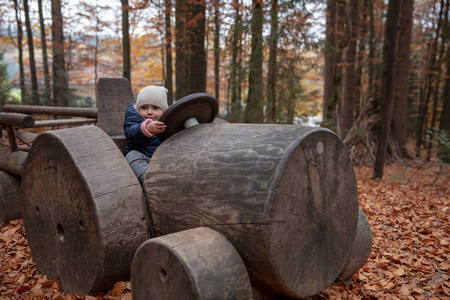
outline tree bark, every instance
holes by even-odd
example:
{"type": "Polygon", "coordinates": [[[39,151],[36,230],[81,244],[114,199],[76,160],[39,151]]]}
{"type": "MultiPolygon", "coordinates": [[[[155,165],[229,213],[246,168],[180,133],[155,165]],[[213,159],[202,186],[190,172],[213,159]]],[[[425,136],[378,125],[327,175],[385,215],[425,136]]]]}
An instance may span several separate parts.
{"type": "Polygon", "coordinates": [[[348,20],[347,25],[347,30],[349,33],[349,40],[346,48],[343,84],[343,96],[340,108],[339,122],[340,126],[338,126],[339,130],[338,132],[341,138],[344,139],[353,124],[355,118],[354,113],[356,94],[356,51],[358,35],[358,20],[359,16],[358,11],[358,0],[351,0],[350,3],[348,20]]]}
{"type": "Polygon", "coordinates": [[[28,0],[24,0],[24,8],[26,24],[27,35],[29,55],[30,71],[31,75],[32,91],[32,96],[30,104],[35,105],[39,105],[39,96],[37,79],[34,52],[33,34],[32,33],[31,24],[29,14],[28,0]]]}
{"type": "Polygon", "coordinates": [[[122,33],[123,43],[122,47],[123,53],[123,77],[127,79],[131,82],[131,59],[130,48],[129,25],[129,9],[130,9],[129,5],[128,0],[121,0],[122,8],[122,33]]]}
{"type": "Polygon", "coordinates": [[[263,10],[263,0],[252,0],[252,11],[251,30],[252,34],[251,49],[251,54],[249,66],[249,87],[247,99],[247,105],[245,111],[244,122],[255,123],[264,123],[264,113],[263,109],[264,105],[262,69],[263,59],[263,39],[262,32],[264,19],[263,10]]]}
{"type": "Polygon", "coordinates": [[[327,0],[326,21],[326,35],[325,54],[324,87],[323,114],[323,122],[326,123],[330,122],[332,119],[332,114],[330,114],[330,103],[332,100],[334,93],[334,80],[336,65],[336,54],[337,50],[336,39],[336,0],[327,0]]]}
{"type": "MultiPolygon", "coordinates": [[[[442,62],[446,46],[448,27],[448,20],[449,0],[446,1],[445,15],[444,19],[442,35],[441,40],[441,47],[438,60],[437,67],[437,72],[435,80],[433,99],[433,107],[431,123],[431,128],[434,129],[436,124],[437,116],[437,109],[439,94],[439,88],[441,79],[442,69],[442,62]]],[[[432,144],[433,136],[431,136],[430,141],[428,145],[427,156],[427,161],[430,161],[431,155],[432,144]]]]}
{"type": "Polygon", "coordinates": [[[369,98],[371,97],[375,99],[374,90],[373,86],[375,85],[373,83],[374,79],[374,69],[375,49],[375,45],[374,40],[375,36],[374,27],[374,17],[373,4],[372,0],[366,0],[367,2],[369,17],[369,45],[368,68],[368,84],[367,93],[369,98]]]}
{"type": "Polygon", "coordinates": [[[172,0],[165,0],[165,24],[166,46],[166,75],[165,86],[168,91],[168,102],[169,106],[173,104],[174,99],[173,98],[173,84],[172,53],[172,37],[171,20],[172,4],[172,0]]]}
{"type": "Polygon", "coordinates": [[[365,104],[367,100],[367,90],[364,94],[362,88],[363,87],[362,80],[364,62],[366,50],[366,43],[368,19],[368,6],[367,1],[363,0],[361,3],[360,9],[359,9],[361,16],[359,20],[358,33],[358,38],[360,41],[358,46],[357,59],[356,79],[355,102],[355,120],[359,115],[365,104]]]}
{"type": "Polygon", "coordinates": [[[450,49],[447,49],[446,58],[446,66],[447,70],[446,75],[445,85],[443,93],[443,106],[441,115],[440,120],[440,129],[443,130],[447,131],[448,134],[450,134],[450,49]]]}
{"type": "Polygon", "coordinates": [[[175,26],[176,26],[175,34],[176,38],[175,44],[176,58],[175,66],[176,78],[176,98],[180,99],[188,94],[188,79],[189,74],[187,72],[187,49],[188,41],[186,35],[186,0],[176,0],[176,14],[175,18],[176,22],[175,26]]]}
{"type": "Polygon", "coordinates": [[[395,72],[398,36],[398,22],[400,14],[401,2],[397,0],[389,0],[385,28],[383,50],[382,81],[381,86],[380,101],[381,105],[379,126],[377,134],[377,148],[376,157],[372,179],[383,177],[384,162],[387,148],[387,141],[390,131],[393,110],[394,100],[394,94],[395,72]]]}
{"type": "Polygon", "coordinates": [[[215,80],[214,84],[215,90],[215,97],[219,102],[220,96],[220,55],[221,51],[220,46],[220,24],[221,26],[220,17],[220,0],[214,0],[214,28],[215,26],[214,33],[214,76],[215,80]]]}
{"type": "Polygon", "coordinates": [[[50,78],[48,64],[47,46],[46,39],[46,34],[44,21],[43,14],[42,4],[42,0],[38,0],[39,18],[40,23],[41,41],[42,49],[44,74],[45,90],[43,96],[43,105],[49,105],[51,102],[51,93],[50,78]]]}
{"type": "Polygon", "coordinates": [[[444,0],[441,0],[441,4],[440,9],[437,27],[436,29],[434,42],[430,45],[430,49],[428,63],[426,68],[428,74],[425,79],[426,81],[424,91],[421,98],[419,106],[419,116],[416,129],[416,156],[420,156],[420,149],[423,143],[424,134],[424,130],[426,126],[426,122],[425,121],[428,115],[428,106],[431,95],[433,89],[432,85],[433,75],[435,68],[436,54],[438,42],[440,34],[440,30],[442,22],[442,16],[444,8],[444,0]]]}
{"type": "Polygon", "coordinates": [[[27,93],[25,85],[24,69],[23,56],[23,34],[21,17],[20,8],[18,5],[18,1],[14,0],[15,14],[17,25],[18,34],[17,37],[18,41],[17,48],[18,46],[19,59],[20,81],[21,94],[21,98],[23,103],[27,103],[28,96],[27,93]]]}
{"type": "Polygon", "coordinates": [[[240,82],[238,79],[240,71],[240,66],[238,60],[239,51],[241,35],[242,35],[242,29],[241,8],[239,0],[234,0],[233,5],[235,12],[233,31],[232,34],[231,49],[230,76],[231,104],[230,102],[230,121],[235,122],[240,121],[241,108],[239,88],[240,82]]]}
{"type": "Polygon", "coordinates": [[[206,18],[205,16],[206,0],[189,0],[190,3],[188,7],[189,12],[187,15],[186,30],[190,45],[188,54],[189,64],[189,71],[190,75],[188,79],[190,82],[188,92],[189,94],[201,92],[206,92],[206,62],[205,39],[205,26],[206,18]]]}
{"type": "Polygon", "coordinates": [[[338,1],[336,9],[336,42],[339,46],[337,50],[335,65],[334,76],[333,97],[329,104],[328,119],[333,119],[333,122],[331,122],[330,127],[336,126],[335,130],[339,133],[339,128],[340,124],[338,123],[340,111],[339,106],[340,104],[342,91],[341,84],[343,75],[342,58],[342,53],[348,42],[347,38],[345,35],[345,6],[344,1],[338,1]]]}
{"type": "Polygon", "coordinates": [[[53,63],[53,99],[54,105],[66,107],[69,105],[69,89],[67,81],[67,76],[65,62],[64,40],[63,29],[63,23],[61,11],[61,0],[52,0],[52,41],[53,63]]]}
{"type": "Polygon", "coordinates": [[[395,137],[400,148],[400,157],[409,158],[410,156],[406,148],[407,136],[407,132],[406,128],[407,122],[407,104],[409,88],[408,82],[410,69],[410,51],[413,15],[413,0],[403,0],[402,8],[399,27],[399,34],[396,73],[396,91],[394,101],[394,109],[392,123],[392,129],[395,137]]]}
{"type": "Polygon", "coordinates": [[[274,123],[276,120],[276,114],[277,96],[276,85],[278,74],[277,58],[278,38],[278,0],[272,0],[271,3],[270,17],[271,19],[270,23],[271,27],[269,42],[269,55],[268,72],[267,95],[267,121],[270,123],[274,123]]]}

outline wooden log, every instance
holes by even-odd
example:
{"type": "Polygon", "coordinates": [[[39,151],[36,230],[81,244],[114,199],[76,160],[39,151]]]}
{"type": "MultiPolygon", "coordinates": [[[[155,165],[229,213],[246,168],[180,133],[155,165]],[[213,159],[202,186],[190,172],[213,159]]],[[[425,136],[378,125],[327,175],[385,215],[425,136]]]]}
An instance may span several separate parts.
{"type": "Polygon", "coordinates": [[[24,105],[17,105],[7,104],[2,107],[4,112],[13,112],[29,114],[42,114],[46,115],[67,116],[79,117],[90,118],[97,118],[97,108],[87,108],[65,107],[42,106],[24,105]]]}
{"type": "Polygon", "coordinates": [[[111,288],[117,281],[129,279],[132,258],[139,245],[149,238],[148,219],[141,186],[120,151],[105,132],[94,126],[85,126],[44,132],[37,137],[32,146],[24,167],[22,190],[23,196],[23,217],[30,249],[39,270],[50,278],[59,278],[63,291],[73,294],[83,295],[111,288]]]}
{"type": "Polygon", "coordinates": [[[18,176],[22,176],[24,164],[27,157],[28,153],[23,151],[19,151],[11,152],[10,149],[4,147],[0,147],[0,169],[10,173],[18,176]]]}
{"type": "Polygon", "coordinates": [[[201,226],[208,226],[223,234],[233,245],[242,257],[249,272],[250,279],[256,284],[283,295],[300,298],[315,294],[331,284],[341,272],[349,256],[354,239],[358,217],[358,205],[356,180],[349,156],[342,142],[335,133],[327,129],[284,125],[240,124],[199,124],[181,131],[164,142],[156,151],[150,162],[144,181],[144,189],[157,236],[201,226]]]}
{"type": "Polygon", "coordinates": [[[11,113],[0,112],[0,124],[2,124],[8,126],[14,126],[18,127],[25,128],[33,127],[35,121],[33,117],[25,114],[11,113]]]}
{"type": "Polygon", "coordinates": [[[9,221],[17,219],[22,217],[22,208],[21,185],[21,178],[4,171],[0,171],[0,223],[8,223],[9,221]]]}
{"type": "Polygon", "coordinates": [[[133,260],[132,267],[131,280],[133,299],[156,299],[160,300],[183,299],[201,299],[205,300],[226,299],[252,299],[252,291],[248,275],[242,259],[228,240],[219,233],[209,228],[201,227],[148,240],[139,247],[133,260]]]}
{"type": "Polygon", "coordinates": [[[40,127],[45,127],[64,126],[83,125],[88,124],[97,123],[97,119],[95,118],[87,118],[85,119],[64,119],[48,120],[44,120],[36,121],[33,127],[37,128],[40,127]]]}
{"type": "Polygon", "coordinates": [[[337,281],[341,281],[344,282],[350,280],[355,273],[365,264],[370,256],[371,251],[372,247],[372,234],[370,225],[366,216],[360,207],[359,208],[357,228],[350,256],[339,276],[338,275],[337,281]]]}
{"type": "Polygon", "coordinates": [[[125,116],[126,107],[135,99],[129,80],[125,78],[100,78],[98,81],[98,94],[97,98],[98,104],[98,126],[110,136],[113,137],[116,144],[123,153],[125,152],[126,143],[126,139],[124,135],[123,124],[125,116]]]}

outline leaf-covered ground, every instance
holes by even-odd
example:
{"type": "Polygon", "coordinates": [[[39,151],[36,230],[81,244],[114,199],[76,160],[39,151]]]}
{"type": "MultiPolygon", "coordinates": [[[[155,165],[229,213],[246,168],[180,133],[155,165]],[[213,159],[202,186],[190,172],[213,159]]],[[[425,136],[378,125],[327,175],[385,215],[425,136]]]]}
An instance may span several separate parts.
{"type": "MultiPolygon", "coordinates": [[[[372,229],[373,239],[372,253],[368,261],[353,277],[351,282],[332,285],[312,298],[316,299],[450,299],[450,188],[450,169],[434,164],[418,164],[413,166],[397,165],[386,166],[383,180],[370,180],[372,169],[367,167],[355,167],[358,184],[360,206],[366,214],[372,229]]],[[[113,289],[105,293],[78,296],[61,293],[58,280],[50,280],[39,272],[32,258],[23,228],[23,223],[21,219],[0,226],[0,299],[131,299],[131,282],[118,282],[113,289]]]]}

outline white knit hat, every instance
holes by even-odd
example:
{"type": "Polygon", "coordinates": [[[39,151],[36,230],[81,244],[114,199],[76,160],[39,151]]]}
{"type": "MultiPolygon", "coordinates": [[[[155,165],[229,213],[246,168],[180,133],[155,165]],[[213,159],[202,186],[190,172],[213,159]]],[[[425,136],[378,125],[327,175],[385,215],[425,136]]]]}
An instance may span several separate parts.
{"type": "Polygon", "coordinates": [[[147,86],[140,91],[137,96],[136,106],[137,110],[144,105],[154,105],[160,108],[164,111],[166,111],[168,107],[167,96],[168,91],[165,87],[159,86],[147,86]]]}

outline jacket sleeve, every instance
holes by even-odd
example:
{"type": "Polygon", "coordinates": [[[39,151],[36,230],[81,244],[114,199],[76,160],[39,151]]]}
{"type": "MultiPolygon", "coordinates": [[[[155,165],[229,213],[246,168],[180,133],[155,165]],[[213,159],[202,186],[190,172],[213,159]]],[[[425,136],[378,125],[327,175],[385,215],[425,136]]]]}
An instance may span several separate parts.
{"type": "Polygon", "coordinates": [[[124,134],[125,136],[130,142],[138,144],[144,144],[148,138],[145,136],[141,129],[142,118],[136,113],[136,114],[131,111],[131,109],[127,109],[125,116],[124,127],[124,134]]]}

